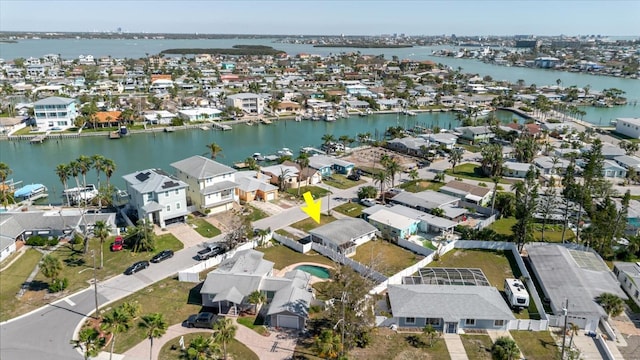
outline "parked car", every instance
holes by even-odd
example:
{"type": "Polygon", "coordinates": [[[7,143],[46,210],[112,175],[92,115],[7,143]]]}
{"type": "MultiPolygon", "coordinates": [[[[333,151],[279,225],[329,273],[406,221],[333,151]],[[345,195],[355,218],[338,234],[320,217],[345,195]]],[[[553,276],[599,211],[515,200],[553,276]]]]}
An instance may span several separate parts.
{"type": "Polygon", "coordinates": [[[111,245],[111,251],[113,251],[114,252],[123,250],[123,248],[124,242],[122,237],[121,236],[117,236],[114,241],[111,245]]]}
{"type": "Polygon", "coordinates": [[[198,251],[196,256],[198,260],[206,260],[210,258],[221,254],[224,253],[224,248],[218,245],[212,245],[208,246],[202,250],[198,251]]]}
{"type": "Polygon", "coordinates": [[[377,202],[375,199],[369,198],[364,198],[366,199],[361,199],[360,202],[363,205],[369,207],[373,206],[377,204],[377,202]]]}
{"type": "Polygon", "coordinates": [[[360,180],[360,176],[359,172],[353,172],[347,176],[347,179],[354,181],[358,181],[360,180]]]}
{"type": "Polygon", "coordinates": [[[202,312],[202,313],[190,315],[186,321],[186,326],[190,328],[207,328],[211,329],[215,320],[215,314],[208,312],[202,312]]]}
{"type": "Polygon", "coordinates": [[[170,258],[173,257],[174,253],[172,250],[164,250],[154,256],[151,260],[152,263],[158,263],[165,260],[170,258]]]}
{"type": "Polygon", "coordinates": [[[145,261],[139,261],[135,263],[125,270],[124,274],[129,275],[131,275],[142,270],[146,268],[150,265],[149,261],[143,260],[145,261]]]}

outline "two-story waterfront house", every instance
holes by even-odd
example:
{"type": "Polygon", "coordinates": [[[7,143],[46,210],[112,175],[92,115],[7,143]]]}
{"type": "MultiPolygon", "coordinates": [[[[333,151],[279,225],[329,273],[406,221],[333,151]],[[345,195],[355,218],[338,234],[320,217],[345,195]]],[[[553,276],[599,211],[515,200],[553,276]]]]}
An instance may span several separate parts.
{"type": "Polygon", "coordinates": [[[187,196],[199,212],[206,213],[217,213],[229,210],[233,208],[233,204],[238,202],[237,190],[238,185],[235,181],[235,170],[227,166],[202,156],[194,156],[172,163],[171,166],[176,169],[176,175],[180,180],[185,182],[188,186],[187,196]]]}
{"type": "Polygon", "coordinates": [[[226,97],[226,106],[238,108],[249,114],[262,114],[264,111],[264,101],[263,97],[257,94],[249,93],[240,93],[236,94],[230,95],[226,97]]]}
{"type": "Polygon", "coordinates": [[[188,214],[186,196],[186,192],[187,184],[171,176],[160,169],[150,169],[139,171],[129,174],[123,176],[129,196],[128,210],[136,215],[139,220],[146,219],[162,227],[175,222],[182,222],[188,214]]]}
{"type": "Polygon", "coordinates": [[[38,128],[43,131],[50,130],[64,130],[74,126],[74,121],[77,116],[77,111],[76,100],[68,98],[56,97],[48,97],[34,103],[34,114],[38,128]]]}

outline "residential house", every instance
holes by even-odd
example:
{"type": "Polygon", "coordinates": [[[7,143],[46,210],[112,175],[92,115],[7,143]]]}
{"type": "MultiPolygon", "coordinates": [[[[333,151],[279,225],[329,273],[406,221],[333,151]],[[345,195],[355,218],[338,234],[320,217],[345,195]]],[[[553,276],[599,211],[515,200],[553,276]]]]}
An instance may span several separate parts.
{"type": "Polygon", "coordinates": [[[75,119],[78,115],[76,99],[57,97],[48,97],[34,103],[34,114],[38,128],[43,131],[48,130],[65,130],[74,126],[75,119]]]}
{"type": "Polygon", "coordinates": [[[601,320],[607,318],[607,314],[601,306],[594,300],[603,293],[609,293],[619,296],[626,301],[627,297],[620,287],[615,275],[610,271],[606,264],[595,251],[581,247],[580,245],[572,244],[528,243],[525,247],[531,267],[531,274],[535,276],[545,298],[549,300],[549,304],[552,314],[562,317],[567,299],[569,303],[567,321],[576,324],[579,328],[594,332],[596,331],[601,320]]]}
{"type": "Polygon", "coordinates": [[[571,162],[563,158],[557,158],[556,164],[553,157],[545,156],[540,157],[536,157],[533,162],[538,168],[541,175],[547,175],[564,174],[567,168],[571,162]]]}
{"type": "Polygon", "coordinates": [[[621,155],[623,156],[618,156],[613,159],[617,164],[623,167],[628,170],[632,169],[639,173],[640,169],[640,158],[639,158],[635,156],[621,155]]]}
{"type": "Polygon", "coordinates": [[[523,163],[512,161],[506,161],[503,165],[502,175],[507,177],[524,178],[529,170],[533,165],[529,163],[523,163]]]}
{"type": "Polygon", "coordinates": [[[414,218],[408,217],[398,213],[389,210],[385,208],[381,208],[367,217],[367,221],[372,225],[376,227],[380,233],[382,238],[388,240],[397,241],[399,239],[405,239],[412,235],[416,234],[418,230],[419,220],[414,218]]]}
{"type": "Polygon", "coordinates": [[[253,114],[255,115],[264,113],[264,100],[262,96],[256,94],[250,93],[239,93],[237,94],[229,95],[226,99],[226,106],[238,108],[248,114],[253,114]]]}
{"type": "Polygon", "coordinates": [[[223,260],[216,269],[208,273],[200,291],[203,307],[217,307],[220,314],[225,313],[238,314],[239,310],[246,309],[253,307],[248,301],[249,295],[256,291],[263,293],[267,299],[268,310],[267,314],[270,326],[299,329],[304,329],[308,316],[309,307],[313,296],[309,286],[310,275],[299,270],[287,272],[284,277],[273,277],[273,267],[274,263],[263,259],[263,253],[253,250],[246,250],[235,253],[233,257],[223,260]]]}
{"type": "Polygon", "coordinates": [[[143,116],[146,122],[150,124],[161,124],[166,125],[171,124],[172,121],[177,115],[171,112],[164,110],[158,110],[156,111],[150,111],[144,114],[143,116]]]}
{"type": "Polygon", "coordinates": [[[223,111],[217,109],[211,108],[196,108],[194,109],[183,109],[178,111],[178,117],[186,121],[196,121],[215,120],[219,120],[223,111]]]}
{"type": "Polygon", "coordinates": [[[285,114],[298,113],[301,111],[302,107],[299,103],[291,101],[281,101],[277,106],[275,110],[277,114],[285,114]]]}
{"type": "Polygon", "coordinates": [[[238,192],[239,200],[245,202],[250,202],[254,200],[269,201],[276,200],[278,197],[278,187],[270,184],[270,178],[266,177],[255,171],[243,171],[235,173],[235,181],[238,185],[238,192]]]}
{"type": "Polygon", "coordinates": [[[188,185],[187,197],[197,210],[203,213],[211,213],[213,214],[229,210],[233,208],[233,204],[238,202],[238,196],[236,192],[238,185],[235,181],[235,174],[237,171],[227,166],[202,156],[193,156],[171,164],[172,167],[177,170],[176,176],[188,185]]]}
{"type": "Polygon", "coordinates": [[[449,150],[453,149],[456,145],[458,141],[458,136],[448,132],[442,132],[438,133],[435,133],[419,135],[419,137],[427,139],[430,143],[438,147],[442,147],[449,150]]]}
{"type": "Polygon", "coordinates": [[[469,143],[474,144],[489,142],[495,135],[489,126],[469,126],[463,127],[456,128],[456,131],[460,132],[461,134],[459,138],[469,143]]]}
{"type": "Polygon", "coordinates": [[[300,173],[301,171],[299,165],[288,161],[283,162],[285,163],[269,166],[261,167],[260,172],[268,179],[270,183],[276,185],[281,189],[296,188],[299,186],[306,186],[307,184],[298,184],[298,179],[301,179],[300,173]]]}
{"type": "Polygon", "coordinates": [[[430,144],[429,140],[422,137],[413,137],[410,136],[402,138],[397,138],[387,141],[387,147],[392,150],[415,156],[422,156],[423,154],[422,147],[428,147],[430,144]]]}
{"type": "Polygon", "coordinates": [[[318,171],[323,177],[332,175],[334,173],[340,174],[349,175],[355,166],[353,163],[337,158],[325,155],[315,155],[310,157],[309,158],[309,167],[318,171]]]}
{"type": "Polygon", "coordinates": [[[458,207],[460,200],[459,198],[430,190],[426,190],[418,193],[413,193],[404,191],[399,193],[388,201],[392,204],[398,204],[424,212],[429,213],[436,208],[441,208],[444,212],[443,218],[444,217],[451,220],[458,220],[463,218],[468,211],[464,208],[458,207]]]}
{"type": "Polygon", "coordinates": [[[408,218],[418,220],[418,233],[435,234],[441,235],[448,233],[452,233],[455,227],[458,223],[445,218],[435,216],[425,212],[401,205],[394,205],[390,207],[382,205],[377,205],[363,209],[362,218],[368,221],[370,216],[381,210],[389,211],[408,218]]]}
{"type": "Polygon", "coordinates": [[[616,132],[631,138],[636,139],[640,139],[640,118],[616,118],[616,132]]]}
{"type": "Polygon", "coordinates": [[[461,200],[482,206],[484,206],[489,203],[493,195],[493,191],[487,187],[483,187],[455,180],[449,182],[444,186],[439,189],[439,192],[459,198],[461,200]]]}
{"type": "Polygon", "coordinates": [[[100,111],[94,115],[96,123],[98,127],[115,127],[119,126],[121,115],[121,111],[100,111]]]}
{"type": "Polygon", "coordinates": [[[616,276],[622,287],[633,301],[640,307],[640,262],[613,262],[613,272],[616,276]]]}
{"type": "Polygon", "coordinates": [[[627,169],[621,166],[617,162],[610,160],[604,160],[603,164],[602,175],[607,178],[626,178],[627,173],[627,169]]]}
{"type": "Polygon", "coordinates": [[[139,171],[129,174],[123,176],[129,197],[129,202],[126,210],[140,220],[145,219],[164,228],[166,225],[177,222],[183,222],[188,214],[186,192],[187,184],[175,178],[159,169],[150,169],[139,171]]]}
{"type": "Polygon", "coordinates": [[[354,255],[356,251],[356,247],[369,241],[375,238],[377,229],[366,221],[361,219],[353,218],[347,218],[343,219],[339,219],[309,231],[312,241],[320,244],[346,256],[350,256],[354,255]]]}

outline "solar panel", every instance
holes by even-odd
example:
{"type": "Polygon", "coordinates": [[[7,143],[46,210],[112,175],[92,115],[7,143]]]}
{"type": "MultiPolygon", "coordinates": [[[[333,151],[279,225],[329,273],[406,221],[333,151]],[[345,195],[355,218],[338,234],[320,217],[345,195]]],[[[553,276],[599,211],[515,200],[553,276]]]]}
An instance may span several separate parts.
{"type": "Polygon", "coordinates": [[[179,186],[179,183],[172,181],[167,181],[163,183],[162,188],[162,189],[166,189],[174,187],[179,186]]]}
{"type": "Polygon", "coordinates": [[[143,182],[150,178],[150,172],[148,171],[146,172],[142,172],[138,173],[135,177],[138,181],[143,182]]]}

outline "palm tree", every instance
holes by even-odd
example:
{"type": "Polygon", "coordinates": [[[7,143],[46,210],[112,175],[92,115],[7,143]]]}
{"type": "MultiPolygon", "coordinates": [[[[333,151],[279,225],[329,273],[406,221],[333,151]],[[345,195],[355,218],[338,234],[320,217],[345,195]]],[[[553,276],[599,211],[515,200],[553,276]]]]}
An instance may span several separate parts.
{"type": "Polygon", "coordinates": [[[74,348],[78,348],[82,349],[83,353],[84,359],[87,360],[91,357],[96,357],[104,346],[105,340],[102,336],[101,338],[99,331],[94,328],[90,327],[91,328],[85,328],[79,332],[77,340],[72,340],[71,342],[74,346],[74,348]]]}
{"type": "Polygon", "coordinates": [[[227,345],[231,340],[235,338],[237,327],[233,323],[231,319],[225,318],[220,318],[213,326],[214,334],[213,336],[216,341],[222,343],[223,347],[224,359],[227,360],[227,345]]]}
{"type": "Polygon", "coordinates": [[[153,313],[142,316],[142,320],[138,325],[146,330],[146,336],[150,341],[150,360],[153,360],[153,338],[159,338],[166,333],[168,326],[167,322],[164,318],[162,313],[153,313]]]}
{"type": "Polygon", "coordinates": [[[401,172],[402,169],[399,163],[394,159],[390,159],[385,165],[385,169],[389,176],[391,182],[391,186],[394,187],[395,185],[395,176],[396,174],[401,172]]]}
{"type": "Polygon", "coordinates": [[[461,161],[462,161],[463,151],[460,149],[456,148],[451,151],[449,155],[449,161],[452,165],[452,170],[455,175],[455,168],[457,164],[461,161]]]}
{"type": "Polygon", "coordinates": [[[51,254],[46,254],[42,259],[40,266],[40,270],[45,277],[54,281],[58,278],[62,270],[63,265],[61,260],[55,256],[51,254]]]}
{"type": "Polygon", "coordinates": [[[300,170],[298,173],[298,180],[297,178],[298,186],[298,196],[300,196],[300,185],[302,180],[303,170],[309,166],[309,161],[310,163],[309,157],[307,153],[301,153],[296,160],[296,163],[300,166],[300,170]]]}
{"type": "Polygon", "coordinates": [[[520,352],[514,340],[508,337],[499,337],[493,345],[491,349],[492,357],[497,360],[511,360],[515,359],[519,356],[520,352]]]}
{"type": "Polygon", "coordinates": [[[422,330],[423,332],[427,337],[429,341],[429,347],[433,347],[433,340],[435,340],[439,335],[439,333],[434,329],[432,325],[428,324],[422,330]]]}
{"type": "Polygon", "coordinates": [[[2,197],[4,204],[5,209],[7,208],[8,204],[7,188],[5,183],[8,177],[12,174],[12,170],[6,163],[2,162],[0,162],[0,180],[2,184],[2,197]]]}
{"type": "Polygon", "coordinates": [[[88,173],[92,166],[92,161],[90,157],[84,155],[80,155],[76,160],[78,168],[79,173],[82,175],[83,181],[83,187],[86,187],[86,174],[88,173]]]}
{"type": "Polygon", "coordinates": [[[103,256],[104,242],[111,232],[111,226],[104,221],[100,220],[95,222],[93,233],[95,237],[97,237],[100,241],[100,269],[104,268],[103,267],[103,256]]]}
{"type": "Polygon", "coordinates": [[[288,169],[283,169],[278,177],[278,183],[279,191],[281,191],[281,192],[286,190],[287,180],[291,171],[288,169]]]}
{"type": "Polygon", "coordinates": [[[413,169],[409,171],[408,175],[410,179],[415,181],[416,180],[419,178],[419,174],[417,170],[415,169],[413,169]]]}
{"type": "Polygon", "coordinates": [[[261,291],[257,290],[251,293],[250,293],[247,299],[250,304],[254,305],[254,313],[256,313],[258,309],[257,309],[259,305],[266,301],[266,296],[261,291]]]}
{"type": "Polygon", "coordinates": [[[389,175],[386,170],[380,170],[382,171],[375,172],[372,177],[374,183],[379,184],[380,188],[380,192],[382,197],[382,201],[384,204],[384,188],[389,179],[389,175]]]}
{"type": "Polygon", "coordinates": [[[324,145],[328,145],[330,143],[336,142],[334,141],[336,140],[335,137],[331,134],[326,134],[322,136],[321,140],[322,140],[324,145]]]}
{"type": "Polygon", "coordinates": [[[203,360],[216,359],[219,355],[221,350],[219,346],[212,337],[204,337],[201,335],[199,335],[190,342],[188,347],[186,351],[187,359],[192,360],[203,360]]]}
{"type": "Polygon", "coordinates": [[[319,336],[314,337],[313,346],[317,354],[322,358],[334,359],[337,358],[343,346],[339,335],[334,333],[331,329],[323,329],[319,336]]]}
{"type": "Polygon", "coordinates": [[[108,332],[112,335],[110,347],[110,360],[112,359],[117,334],[127,331],[131,323],[131,318],[127,312],[121,307],[119,307],[114,309],[103,317],[101,324],[101,329],[108,332]]]}
{"type": "Polygon", "coordinates": [[[109,159],[105,159],[103,162],[103,166],[102,170],[105,174],[107,187],[109,187],[110,183],[110,179],[117,168],[115,163],[113,160],[109,159]]]}
{"type": "Polygon", "coordinates": [[[266,237],[270,234],[271,230],[270,228],[266,229],[257,229],[256,235],[260,238],[259,246],[264,246],[264,241],[266,237]]]}
{"type": "Polygon", "coordinates": [[[208,150],[209,150],[211,159],[216,159],[219,153],[221,153],[223,149],[217,144],[215,143],[211,143],[207,145],[206,146],[208,150]]]}
{"type": "Polygon", "coordinates": [[[604,293],[597,297],[597,301],[602,307],[605,311],[609,317],[614,317],[618,316],[624,312],[625,304],[623,300],[619,297],[614,294],[608,293],[604,293]]]}
{"type": "Polygon", "coordinates": [[[247,157],[244,162],[248,169],[251,170],[255,170],[257,166],[257,161],[255,158],[251,157],[247,157]]]}
{"type": "MultiPolygon", "coordinates": [[[[103,172],[105,167],[103,162],[107,159],[103,156],[98,154],[96,154],[91,157],[92,165],[96,172],[97,182],[97,188],[100,189],[101,185],[101,181],[100,176],[101,172],[103,172]]],[[[102,199],[100,198],[98,199],[99,203],[99,207],[101,210],[102,206],[102,199]]]]}
{"type": "Polygon", "coordinates": [[[571,336],[570,338],[569,349],[573,348],[572,347],[573,339],[575,335],[577,335],[580,329],[580,327],[574,323],[572,322],[571,321],[569,328],[571,336]]]}
{"type": "MultiPolygon", "coordinates": [[[[56,168],[55,170],[56,174],[63,185],[65,191],[68,189],[68,181],[70,174],[70,168],[68,164],[59,164],[56,168]]],[[[68,192],[66,193],[67,203],[70,207],[70,201],[68,192]]]]}

